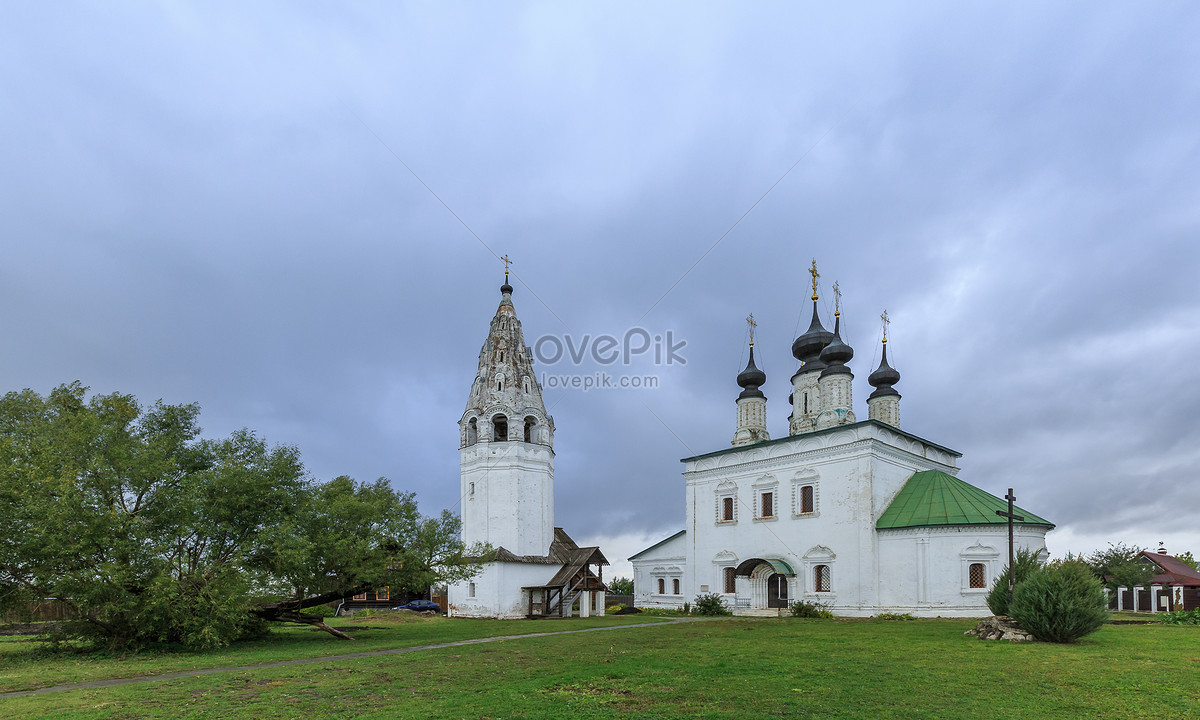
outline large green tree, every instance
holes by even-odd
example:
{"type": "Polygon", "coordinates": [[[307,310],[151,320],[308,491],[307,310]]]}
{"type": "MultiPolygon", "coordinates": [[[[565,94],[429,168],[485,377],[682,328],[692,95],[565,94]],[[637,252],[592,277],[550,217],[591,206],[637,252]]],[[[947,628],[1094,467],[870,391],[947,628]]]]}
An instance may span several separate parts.
{"type": "Polygon", "coordinates": [[[1143,549],[1135,546],[1127,546],[1122,543],[1109,543],[1109,548],[1102,550],[1098,550],[1084,558],[1087,565],[1104,586],[1115,592],[1117,587],[1132,587],[1148,584],[1157,571],[1156,567],[1142,556],[1143,549]]]}
{"type": "Polygon", "coordinates": [[[453,516],[421,517],[412,494],[395,492],[385,480],[362,485],[343,477],[322,485],[306,477],[296,448],[270,445],[245,429],[221,440],[201,439],[197,406],[156,404],[144,410],[131,395],[116,394],[87,397],[87,389],[76,383],[57,388],[44,398],[29,389],[0,398],[0,580],[0,612],[18,612],[45,598],[59,598],[78,614],[63,630],[121,648],[163,642],[198,648],[218,646],[263,629],[265,620],[308,622],[337,633],[303,610],[330,598],[384,584],[411,588],[440,577],[453,580],[471,573],[453,516]]]}

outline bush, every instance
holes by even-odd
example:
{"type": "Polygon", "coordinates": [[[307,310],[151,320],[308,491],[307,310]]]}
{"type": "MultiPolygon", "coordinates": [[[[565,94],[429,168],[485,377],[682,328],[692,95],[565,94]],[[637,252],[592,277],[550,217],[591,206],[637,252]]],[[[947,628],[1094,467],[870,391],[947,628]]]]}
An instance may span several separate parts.
{"type": "MultiPolygon", "coordinates": [[[[1010,616],[1009,607],[1008,576],[1009,570],[1007,565],[993,585],[987,596],[986,601],[989,608],[994,615],[1003,616],[1010,616]]],[[[1015,567],[1015,578],[1017,586],[1042,566],[1038,551],[1020,548],[1015,551],[1014,563],[1015,567]]]]}
{"type": "Polygon", "coordinates": [[[1008,614],[1038,640],[1063,643],[1072,642],[1100,628],[1108,618],[1107,600],[1100,582],[1092,573],[1086,564],[1076,561],[1067,561],[1046,566],[1035,572],[1017,585],[1008,614]]]}
{"type": "Polygon", "coordinates": [[[906,613],[882,613],[874,617],[875,620],[886,621],[911,621],[917,619],[912,614],[906,613]]]}
{"type": "Polygon", "coordinates": [[[306,614],[316,615],[320,617],[332,617],[336,615],[336,608],[325,604],[319,605],[307,608],[301,611],[306,614]]]}
{"type": "Polygon", "coordinates": [[[793,617],[804,618],[811,618],[830,619],[834,617],[831,611],[822,603],[817,602],[795,601],[789,605],[789,611],[793,617]]]}
{"type": "Polygon", "coordinates": [[[1161,623],[1177,625],[1200,625],[1200,608],[1193,610],[1184,610],[1162,613],[1158,618],[1161,623]]]}
{"type": "Polygon", "coordinates": [[[719,594],[713,593],[697,595],[692,608],[692,614],[706,616],[726,616],[733,614],[726,606],[724,600],[719,594]]]}

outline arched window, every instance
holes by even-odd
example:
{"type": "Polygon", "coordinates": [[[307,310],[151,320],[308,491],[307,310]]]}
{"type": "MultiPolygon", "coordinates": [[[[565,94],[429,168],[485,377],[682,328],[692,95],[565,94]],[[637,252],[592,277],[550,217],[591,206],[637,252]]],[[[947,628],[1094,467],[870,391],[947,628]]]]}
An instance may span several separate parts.
{"type": "Polygon", "coordinates": [[[505,354],[504,350],[500,350],[498,360],[503,363],[505,354]]]}
{"type": "Polygon", "coordinates": [[[503,380],[498,378],[497,383],[497,391],[502,391],[503,389],[503,380]]]}
{"type": "Polygon", "coordinates": [[[658,592],[659,595],[665,594],[665,579],[660,578],[657,580],[658,592]]]}
{"type": "Polygon", "coordinates": [[[476,418],[472,417],[468,422],[467,433],[467,444],[472,445],[476,443],[478,439],[478,427],[476,418]]]}
{"type": "Polygon", "coordinates": [[[508,441],[508,425],[506,415],[499,414],[493,417],[493,441],[508,441]]]}
{"type": "Polygon", "coordinates": [[[732,567],[726,567],[723,572],[724,578],[724,592],[727,594],[732,594],[736,592],[736,568],[732,567]]]}
{"type": "Polygon", "coordinates": [[[677,578],[672,580],[673,594],[677,595],[681,594],[680,584],[680,580],[677,578]]]}
{"type": "Polygon", "coordinates": [[[970,588],[986,588],[986,568],[984,563],[972,563],[969,567],[969,584],[970,588]]]}
{"type": "Polygon", "coordinates": [[[529,443],[533,442],[534,434],[534,428],[536,427],[537,421],[535,417],[529,416],[524,419],[524,442],[529,443]]]}
{"type": "Polygon", "coordinates": [[[822,564],[814,566],[813,570],[814,574],[814,584],[815,592],[830,592],[830,566],[822,564]]]}

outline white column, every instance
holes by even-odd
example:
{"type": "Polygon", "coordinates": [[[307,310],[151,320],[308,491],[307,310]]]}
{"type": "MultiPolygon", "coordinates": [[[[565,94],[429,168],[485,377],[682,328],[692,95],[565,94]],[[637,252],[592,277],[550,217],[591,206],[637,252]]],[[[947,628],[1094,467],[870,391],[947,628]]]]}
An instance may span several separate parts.
{"type": "Polygon", "coordinates": [[[1139,592],[1145,588],[1142,586],[1133,586],[1133,612],[1139,612],[1139,592]]]}
{"type": "Polygon", "coordinates": [[[1158,585],[1152,585],[1150,589],[1150,595],[1151,605],[1150,612],[1155,614],[1158,610],[1158,594],[1162,587],[1158,585]]]}
{"type": "Polygon", "coordinates": [[[1116,591],[1117,593],[1117,611],[1124,611],[1123,602],[1123,598],[1124,592],[1127,588],[1124,586],[1118,586],[1116,591]]]}
{"type": "Polygon", "coordinates": [[[586,590],[581,592],[579,597],[580,617],[589,617],[591,612],[592,592],[586,590]]]}
{"type": "Polygon", "coordinates": [[[601,590],[596,592],[597,602],[597,615],[601,617],[605,615],[605,600],[606,592],[601,590]]]}

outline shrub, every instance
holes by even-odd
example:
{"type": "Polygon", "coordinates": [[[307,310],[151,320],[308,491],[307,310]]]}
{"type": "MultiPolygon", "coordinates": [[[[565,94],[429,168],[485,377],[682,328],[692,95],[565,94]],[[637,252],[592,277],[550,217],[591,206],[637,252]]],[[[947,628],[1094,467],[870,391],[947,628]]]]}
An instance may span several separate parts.
{"type": "Polygon", "coordinates": [[[912,614],[906,613],[892,613],[891,612],[878,614],[874,619],[882,621],[911,621],[917,619],[912,614]]]}
{"type": "Polygon", "coordinates": [[[1038,640],[1063,643],[1072,642],[1100,628],[1108,618],[1107,600],[1100,582],[1092,573],[1086,564],[1076,561],[1067,561],[1049,565],[1036,571],[1016,586],[1013,602],[1009,608],[1009,614],[1038,640]]]}
{"type": "MultiPolygon", "coordinates": [[[[986,601],[989,608],[994,615],[1006,616],[1010,615],[1009,608],[1008,574],[1009,570],[1007,566],[997,578],[987,596],[986,601]]],[[[1015,580],[1018,585],[1042,566],[1038,551],[1020,548],[1015,551],[1014,561],[1015,571],[1015,580]]]]}
{"type": "Polygon", "coordinates": [[[336,613],[336,608],[325,604],[314,606],[305,609],[301,611],[306,614],[316,615],[322,617],[333,617],[336,613]]]}
{"type": "Polygon", "coordinates": [[[732,611],[726,607],[724,600],[719,594],[713,593],[701,594],[696,596],[692,610],[693,614],[705,616],[723,616],[732,615],[732,611]]]}
{"type": "Polygon", "coordinates": [[[816,602],[796,601],[789,605],[789,611],[793,617],[804,618],[811,618],[830,619],[834,616],[823,603],[816,602]]]}
{"type": "Polygon", "coordinates": [[[1200,625],[1200,608],[1193,610],[1182,610],[1163,613],[1158,617],[1160,623],[1178,625],[1200,625]]]}

